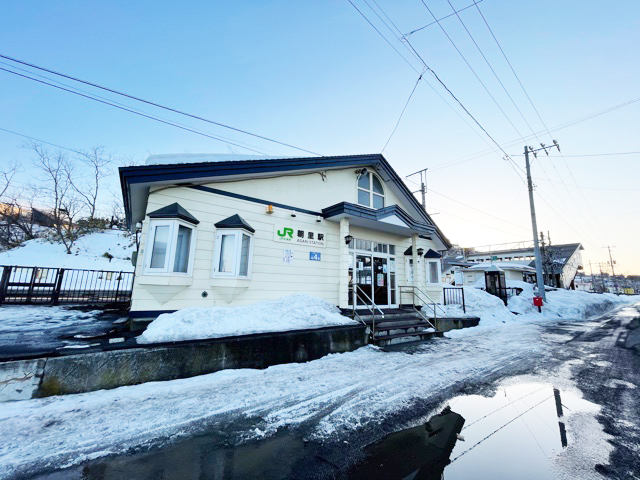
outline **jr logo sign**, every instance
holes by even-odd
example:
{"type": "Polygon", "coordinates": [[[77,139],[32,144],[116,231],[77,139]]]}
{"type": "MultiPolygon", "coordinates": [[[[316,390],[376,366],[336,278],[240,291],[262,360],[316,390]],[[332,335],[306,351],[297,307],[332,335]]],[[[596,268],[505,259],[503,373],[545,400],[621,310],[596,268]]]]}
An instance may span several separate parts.
{"type": "Polygon", "coordinates": [[[325,247],[326,243],[325,233],[321,231],[309,230],[304,227],[300,228],[291,226],[275,225],[274,230],[274,241],[286,243],[291,243],[310,246],[325,247]]]}
{"type": "Polygon", "coordinates": [[[293,229],[291,228],[283,228],[282,230],[278,230],[277,233],[279,237],[286,237],[293,238],[293,229]]]}

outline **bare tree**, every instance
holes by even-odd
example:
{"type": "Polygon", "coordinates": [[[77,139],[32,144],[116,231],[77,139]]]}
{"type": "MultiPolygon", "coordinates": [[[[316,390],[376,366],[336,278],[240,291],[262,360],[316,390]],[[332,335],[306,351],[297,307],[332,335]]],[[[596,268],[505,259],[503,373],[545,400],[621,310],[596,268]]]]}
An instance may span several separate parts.
{"type": "Polygon", "coordinates": [[[71,184],[70,175],[73,171],[72,163],[62,151],[51,151],[36,142],[27,145],[35,152],[34,166],[40,171],[43,183],[39,188],[44,199],[48,202],[52,209],[51,214],[56,237],[65,247],[67,254],[70,254],[74,243],[78,236],[78,231],[74,221],[82,208],[82,204],[79,200],[74,189],[71,184]]]}
{"type": "Polygon", "coordinates": [[[68,163],[66,167],[67,169],[68,182],[86,208],[88,215],[90,221],[96,218],[96,213],[98,202],[98,197],[100,190],[102,179],[112,174],[111,167],[114,162],[111,154],[107,153],[104,146],[94,146],[89,150],[81,153],[77,158],[80,163],[88,171],[83,175],[78,175],[72,164],[68,163]]]}
{"type": "Polygon", "coordinates": [[[12,184],[13,178],[20,169],[18,162],[14,162],[5,170],[0,170],[0,201],[4,201],[5,197],[11,189],[13,185],[12,184]]]}

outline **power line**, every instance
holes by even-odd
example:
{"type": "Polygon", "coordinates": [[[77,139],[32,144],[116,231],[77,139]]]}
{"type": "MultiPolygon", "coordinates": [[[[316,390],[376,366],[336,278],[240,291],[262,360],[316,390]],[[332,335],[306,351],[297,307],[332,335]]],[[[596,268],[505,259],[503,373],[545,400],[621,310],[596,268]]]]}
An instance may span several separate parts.
{"type": "MultiPolygon", "coordinates": [[[[50,78],[46,76],[15,66],[5,62],[0,61],[0,64],[8,66],[12,69],[21,71],[31,75],[33,75],[46,80],[86,94],[124,107],[130,108],[135,111],[145,113],[144,111],[130,107],[128,105],[96,94],[50,78]]],[[[247,147],[256,148],[255,152],[264,154],[266,152],[273,153],[272,151],[262,148],[255,147],[255,146],[242,141],[236,140],[220,135],[216,135],[216,137],[230,143],[235,142],[247,147]]],[[[192,128],[189,126],[179,122],[172,122],[178,125],[189,128],[192,128]]],[[[158,116],[165,121],[166,119],[158,116]]]]}
{"type": "Polygon", "coordinates": [[[78,154],[83,155],[83,153],[69,148],[52,143],[33,137],[18,133],[4,128],[0,128],[0,131],[2,131],[34,141],[52,146],[78,154]]]}
{"type": "Polygon", "coordinates": [[[424,26],[414,30],[404,35],[404,37],[408,38],[409,37],[413,34],[424,29],[456,14],[463,11],[473,7],[476,3],[480,3],[484,0],[479,0],[478,2],[474,2],[474,4],[470,5],[467,6],[457,11],[456,12],[454,8],[454,13],[452,13],[441,18],[424,26]]]}
{"type": "Polygon", "coordinates": [[[59,72],[14,58],[6,55],[0,54],[0,58],[4,58],[11,61],[75,81],[81,83],[122,96],[159,108],[215,125],[245,134],[284,146],[315,155],[322,156],[321,154],[263,136],[234,127],[170,107],[147,100],[94,83],[87,81],[59,72]]]}
{"type": "Polygon", "coordinates": [[[455,12],[456,16],[472,41],[476,48],[483,58],[485,62],[492,72],[496,79],[500,84],[513,105],[516,109],[524,121],[527,126],[535,137],[535,132],[520,109],[517,105],[505,86],[494,69],[482,50],[469,30],[459,14],[455,10],[454,6],[452,5],[450,0],[446,0],[454,12],[455,12]]]}
{"type": "Polygon", "coordinates": [[[422,75],[420,75],[417,80],[407,100],[395,126],[392,132],[384,146],[381,152],[384,152],[391,139],[395,133],[403,116],[408,105],[419,83],[422,79],[422,75]]]}
{"type": "Polygon", "coordinates": [[[494,218],[510,224],[528,231],[531,230],[527,227],[524,227],[515,223],[505,220],[505,219],[484,211],[472,206],[471,206],[453,198],[440,193],[433,190],[431,187],[429,190],[430,193],[434,193],[449,200],[460,204],[466,207],[474,210],[479,212],[483,214],[494,218]]]}
{"type": "Polygon", "coordinates": [[[478,5],[479,2],[474,2],[475,6],[496,43],[506,61],[517,80],[530,103],[537,115],[547,133],[551,136],[550,132],[540,114],[534,104],[516,72],[499,42],[492,30],[483,14],[478,5]]]}
{"type": "Polygon", "coordinates": [[[226,143],[258,153],[262,153],[262,152],[229,141],[223,140],[215,136],[201,132],[191,128],[185,127],[169,121],[164,120],[154,116],[139,112],[130,108],[124,107],[111,102],[99,99],[89,95],[85,94],[57,85],[22,74],[0,67],[0,70],[43,84],[101,103],[153,120],[187,131],[201,135],[221,142],[226,143]]]}
{"type": "MultiPolygon", "coordinates": [[[[495,98],[491,93],[485,84],[480,78],[473,67],[469,63],[466,58],[446,31],[439,21],[436,20],[437,24],[458,53],[481,85],[513,128],[523,140],[522,135],[506,113],[499,104],[495,98]]],[[[424,0],[420,0],[421,2],[434,19],[435,21],[436,17],[431,10],[427,5],[424,0]]]]}
{"type": "MultiPolygon", "coordinates": [[[[572,120],[551,128],[550,131],[555,132],[589,120],[627,106],[631,105],[640,101],[640,97],[624,102],[594,113],[572,120]]],[[[438,169],[445,168],[476,159],[494,152],[492,151],[485,150],[480,152],[456,159],[440,163],[430,168],[433,170],[438,169]]],[[[513,140],[503,144],[504,149],[520,142],[520,140],[513,140]]],[[[533,136],[529,135],[525,136],[525,140],[529,139],[533,136]]],[[[543,133],[543,131],[539,131],[538,134],[543,133]]]]}
{"type": "MultiPolygon", "coordinates": [[[[417,75],[421,73],[400,53],[382,33],[351,0],[347,0],[354,8],[378,34],[409,66],[417,75]]],[[[495,147],[491,146],[484,137],[477,132],[471,125],[433,86],[423,75],[425,82],[461,120],[492,149],[493,153],[497,153],[495,147]]],[[[395,37],[402,41],[406,48],[408,48],[414,57],[418,59],[422,65],[430,71],[442,85],[444,85],[433,71],[428,67],[424,61],[406,38],[402,37],[395,37]]],[[[461,103],[445,85],[444,88],[453,97],[462,108],[494,143],[497,144],[488,133],[461,103]]],[[[386,18],[390,18],[380,7],[376,2],[376,4],[386,18]]],[[[393,32],[389,26],[381,19],[382,23],[393,32]]],[[[367,3],[368,7],[373,10],[371,6],[367,3]]],[[[504,149],[502,154],[507,155],[504,149]]]]}

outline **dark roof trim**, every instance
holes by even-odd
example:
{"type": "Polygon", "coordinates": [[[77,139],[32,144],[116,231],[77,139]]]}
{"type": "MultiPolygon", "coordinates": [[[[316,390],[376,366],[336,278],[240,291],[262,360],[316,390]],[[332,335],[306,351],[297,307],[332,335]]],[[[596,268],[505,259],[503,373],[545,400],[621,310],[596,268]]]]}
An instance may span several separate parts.
{"type": "Polygon", "coordinates": [[[391,206],[376,210],[347,202],[342,202],[326,208],[322,210],[323,218],[328,218],[343,214],[375,221],[380,221],[385,218],[394,215],[401,219],[409,228],[418,232],[427,234],[435,232],[434,226],[417,222],[406,212],[396,205],[391,206]]]}
{"type": "Polygon", "coordinates": [[[174,219],[179,219],[184,221],[195,225],[199,224],[199,221],[185,209],[177,203],[173,203],[148,214],[149,218],[174,219]]]}
{"type": "Polygon", "coordinates": [[[441,255],[432,249],[430,249],[424,254],[424,258],[430,258],[437,259],[442,258],[442,255],[441,255]]]}
{"type": "Polygon", "coordinates": [[[255,233],[255,229],[250,226],[244,219],[237,214],[220,221],[215,223],[215,227],[219,229],[244,229],[252,233],[255,233]]]}
{"type": "Polygon", "coordinates": [[[211,162],[123,167],[119,170],[125,210],[128,226],[131,222],[130,185],[138,183],[148,184],[156,182],[170,181],[178,184],[182,182],[192,182],[199,178],[210,178],[237,175],[283,172],[298,170],[311,170],[368,165],[372,165],[378,173],[383,172],[391,179],[404,196],[406,201],[412,205],[426,224],[434,227],[435,232],[446,247],[450,248],[451,244],[387,161],[381,154],[370,154],[368,155],[338,156],[297,158],[211,162]]]}
{"type": "Polygon", "coordinates": [[[193,185],[188,187],[193,189],[219,195],[234,198],[264,205],[272,205],[275,207],[306,214],[316,216],[322,216],[322,213],[308,210],[288,205],[270,201],[240,194],[204,186],[193,185]]]}

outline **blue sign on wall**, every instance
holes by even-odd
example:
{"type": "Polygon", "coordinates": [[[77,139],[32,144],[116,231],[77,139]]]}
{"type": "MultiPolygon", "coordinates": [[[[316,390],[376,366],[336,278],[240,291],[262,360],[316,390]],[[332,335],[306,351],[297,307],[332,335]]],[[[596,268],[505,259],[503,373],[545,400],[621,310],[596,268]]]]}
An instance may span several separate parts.
{"type": "Polygon", "coordinates": [[[309,255],[309,259],[313,261],[321,261],[321,253],[319,252],[310,252],[309,255]]]}

